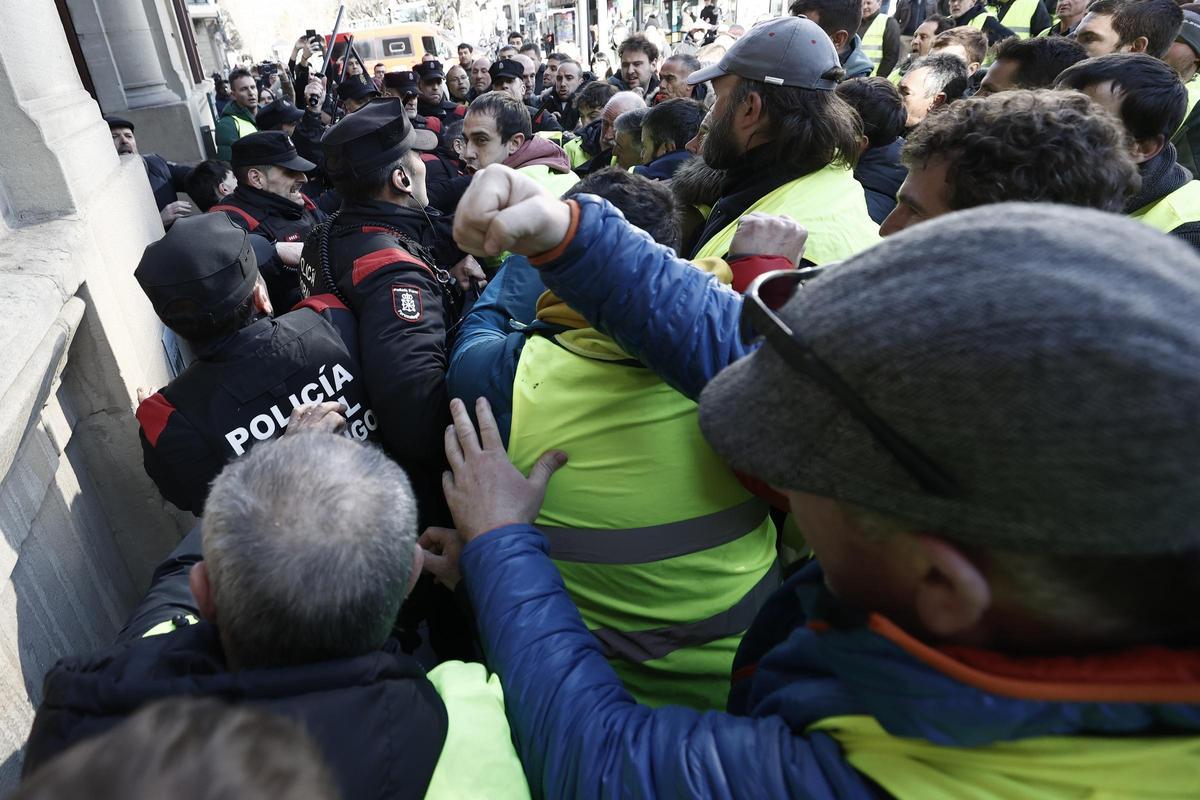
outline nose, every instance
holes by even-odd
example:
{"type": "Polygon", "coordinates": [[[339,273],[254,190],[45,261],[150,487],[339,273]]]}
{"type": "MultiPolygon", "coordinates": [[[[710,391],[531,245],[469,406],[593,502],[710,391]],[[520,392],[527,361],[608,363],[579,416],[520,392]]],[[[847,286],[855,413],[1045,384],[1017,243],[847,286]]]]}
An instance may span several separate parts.
{"type": "Polygon", "coordinates": [[[698,155],[700,151],[702,142],[700,134],[699,133],[686,143],[685,148],[686,150],[694,155],[698,155]]]}
{"type": "Polygon", "coordinates": [[[889,236],[899,232],[909,226],[910,216],[905,206],[898,204],[884,220],[879,229],[879,233],[881,237],[889,236]]]}

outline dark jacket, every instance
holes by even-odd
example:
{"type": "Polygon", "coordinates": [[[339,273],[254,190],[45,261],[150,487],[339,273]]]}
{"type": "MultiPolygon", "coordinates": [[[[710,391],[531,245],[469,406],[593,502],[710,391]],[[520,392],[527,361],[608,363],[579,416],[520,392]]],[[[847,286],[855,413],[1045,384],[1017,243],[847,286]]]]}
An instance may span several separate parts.
{"type": "Polygon", "coordinates": [[[957,25],[962,26],[968,25],[976,17],[982,14],[989,17],[984,21],[982,29],[988,39],[988,47],[993,47],[999,42],[1016,35],[1015,32],[1001,24],[996,17],[991,16],[983,4],[978,4],[960,17],[954,18],[957,25]]]}
{"type": "Polygon", "coordinates": [[[155,153],[142,156],[151,188],[154,195],[157,207],[160,212],[168,205],[177,200],[177,193],[186,192],[186,180],[191,171],[191,167],[170,162],[155,153]]]}
{"type": "Polygon", "coordinates": [[[860,157],[854,171],[854,177],[863,187],[869,214],[875,222],[881,224],[896,206],[896,200],[899,189],[907,174],[907,168],[900,163],[900,152],[905,142],[902,138],[898,138],[890,144],[867,149],[860,157]]]}
{"type": "MultiPolygon", "coordinates": [[[[325,219],[325,215],[307,195],[302,195],[302,204],[298,205],[289,199],[239,183],[234,192],[209,209],[209,213],[223,213],[238,226],[249,232],[262,236],[272,242],[302,243],[316,226],[325,219]]],[[[259,265],[273,304],[277,311],[289,310],[300,300],[299,279],[296,267],[286,266],[276,255],[268,262],[259,265]]]]}
{"type": "MultiPolygon", "coordinates": [[[[648,103],[656,94],[660,84],[660,80],[658,74],[653,74],[650,81],[649,85],[642,94],[648,103]]],[[[608,83],[616,87],[621,91],[631,91],[628,85],[618,72],[608,79],[608,83]]],[[[632,91],[641,91],[639,88],[632,91]]]]}
{"type": "Polygon", "coordinates": [[[579,122],[579,114],[573,103],[574,94],[563,101],[552,88],[540,96],[537,106],[537,110],[551,114],[565,131],[574,131],[579,122]]]}
{"type": "MultiPolygon", "coordinates": [[[[1033,14],[1028,22],[1030,36],[1036,36],[1051,26],[1054,20],[1050,12],[1047,8],[1045,0],[1041,0],[1037,4],[1033,14]]],[[[1003,19],[1016,0],[1008,0],[995,3],[997,19],[1003,19]]]]}
{"type": "Polygon", "coordinates": [[[444,380],[450,349],[448,334],[459,318],[461,299],[446,270],[458,260],[447,227],[435,228],[423,211],[374,200],[368,203],[345,203],[340,213],[319,227],[305,244],[300,271],[306,294],[331,293],[340,296],[356,317],[361,360],[368,394],[379,420],[381,435],[392,456],[407,470],[417,496],[423,524],[447,520],[440,479],[444,466],[443,431],[450,419],[444,380]]]}
{"type": "MultiPolygon", "coordinates": [[[[1168,143],[1158,155],[1139,166],[1142,182],[1140,191],[1130,199],[1125,208],[1125,213],[1132,213],[1163,198],[1193,180],[1192,174],[1178,163],[1174,146],[1168,143]]],[[[1170,234],[1186,241],[1200,251],[1200,222],[1188,222],[1172,230],[1170,234]]]]}
{"type": "Polygon", "coordinates": [[[197,348],[196,360],[165,387],[142,402],[137,410],[145,469],[165,499],[182,509],[200,514],[211,483],[226,463],[243,454],[259,441],[275,438],[284,432],[291,410],[300,404],[342,399],[350,422],[349,435],[364,440],[377,425],[367,402],[363,373],[358,364],[354,326],[347,310],[336,298],[327,295],[306,300],[303,307],[275,318],[263,316],[228,338],[197,348]]]}
{"type": "Polygon", "coordinates": [[[882,726],[879,743],[863,768],[870,772],[925,770],[946,796],[972,796],[976,772],[1019,792],[1022,776],[1006,777],[1002,765],[965,761],[950,748],[973,747],[1002,760],[1009,743],[1026,744],[1021,755],[1049,774],[1086,785],[1080,796],[1103,793],[1099,765],[1068,766],[1036,749],[1037,737],[1094,737],[1119,748],[1140,737],[1196,737],[1200,730],[1200,704],[1171,697],[1195,697],[1194,649],[1159,648],[1067,657],[1025,658],[968,647],[938,648],[919,642],[886,619],[845,608],[827,590],[815,561],[796,574],[770,599],[746,633],[733,666],[733,683],[726,714],[673,707],[652,708],[635,703],[603,656],[595,637],[584,625],[548,553],[547,539],[531,525],[509,525],[480,536],[464,546],[460,562],[489,660],[511,698],[509,720],[534,797],[721,797],[874,800],[888,796],[874,780],[855,769],[833,732],[809,727],[835,717],[865,717],[882,726]],[[953,768],[920,764],[920,756],[903,756],[900,742],[890,735],[938,746],[953,768]],[[1119,676],[1140,666],[1146,670],[1117,690],[1119,676]],[[1151,701],[1135,699],[1145,691],[1156,695],[1151,701]]]}
{"type": "Polygon", "coordinates": [[[430,102],[422,96],[418,96],[418,114],[428,119],[433,118],[445,123],[455,118],[464,118],[466,111],[466,106],[450,101],[441,101],[437,103],[430,102]]]}
{"type": "Polygon", "coordinates": [[[23,774],[29,774],[74,743],[104,733],[146,705],[160,699],[181,696],[209,697],[256,707],[297,721],[315,741],[345,798],[422,798],[446,740],[448,721],[445,705],[417,662],[402,653],[393,639],[379,651],[362,656],[293,667],[231,671],[226,665],[216,628],[202,621],[165,634],[114,647],[91,656],[63,659],[45,678],[44,700],[35,717],[26,751],[23,774]]]}
{"type": "Polygon", "coordinates": [[[1187,169],[1194,176],[1200,175],[1198,168],[1200,164],[1200,104],[1196,105],[1170,140],[1177,150],[1177,159],[1180,165],[1187,169]]]}
{"type": "Polygon", "coordinates": [[[679,168],[692,159],[693,155],[686,150],[675,150],[657,158],[644,165],[638,165],[633,168],[634,173],[653,180],[667,181],[672,179],[679,168]]]}

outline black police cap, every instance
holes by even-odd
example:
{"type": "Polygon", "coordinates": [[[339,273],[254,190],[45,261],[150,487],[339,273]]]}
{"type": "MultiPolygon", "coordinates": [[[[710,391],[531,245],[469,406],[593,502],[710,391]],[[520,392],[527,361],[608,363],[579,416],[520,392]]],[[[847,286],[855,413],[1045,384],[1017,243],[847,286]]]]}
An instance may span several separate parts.
{"type": "Polygon", "coordinates": [[[403,95],[419,95],[418,80],[414,71],[401,71],[389,72],[384,75],[383,84],[385,88],[401,93],[403,95]]]}
{"type": "Polygon", "coordinates": [[[519,63],[512,59],[503,59],[493,63],[489,69],[489,72],[493,81],[504,78],[509,78],[522,79],[524,74],[524,67],[519,63]]]}
{"type": "Polygon", "coordinates": [[[235,168],[265,165],[274,165],[301,172],[305,172],[315,169],[316,165],[306,159],[300,157],[291,138],[281,131],[259,131],[242,137],[233,143],[231,165],[235,168]]]}
{"type": "Polygon", "coordinates": [[[103,119],[108,123],[110,130],[124,128],[134,131],[135,127],[133,123],[125,119],[114,116],[104,116],[103,119]]]}
{"type": "Polygon", "coordinates": [[[379,94],[373,82],[358,76],[349,76],[338,86],[338,94],[340,98],[360,101],[379,94]]]}
{"type": "Polygon", "coordinates": [[[361,175],[393,162],[408,150],[433,151],[438,147],[438,136],[431,131],[413,128],[401,99],[392,97],[375,98],[361,109],[349,115],[328,130],[321,140],[326,159],[326,168],[333,174],[361,175]]]}
{"type": "Polygon", "coordinates": [[[413,70],[420,80],[435,78],[445,79],[445,73],[441,62],[435,61],[422,62],[414,66],[413,70]]]}
{"type": "Polygon", "coordinates": [[[148,245],[134,274],[136,279],[162,321],[169,326],[181,322],[213,323],[226,317],[251,295],[259,275],[257,260],[247,234],[223,213],[205,213],[177,219],[161,240],[148,245]]]}
{"type": "Polygon", "coordinates": [[[255,116],[255,125],[261,131],[278,130],[283,124],[297,122],[303,117],[304,112],[286,99],[278,99],[260,108],[255,116]]]}

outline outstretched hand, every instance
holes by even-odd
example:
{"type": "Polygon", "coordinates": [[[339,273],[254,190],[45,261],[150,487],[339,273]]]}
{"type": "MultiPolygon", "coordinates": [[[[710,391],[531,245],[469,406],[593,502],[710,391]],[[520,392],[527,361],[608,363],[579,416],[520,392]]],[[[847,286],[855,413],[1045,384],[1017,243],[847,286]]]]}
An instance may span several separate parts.
{"type": "Polygon", "coordinates": [[[571,222],[571,213],[568,205],[530,178],[502,165],[487,166],[475,175],[456,209],[453,228],[454,239],[462,250],[476,256],[494,256],[507,251],[532,257],[556,248],[567,235],[571,222]]]}
{"type": "Polygon", "coordinates": [[[543,454],[534,465],[526,479],[509,460],[488,402],[481,397],[476,404],[476,415],[479,421],[478,435],[463,402],[457,398],[451,401],[450,407],[453,423],[445,432],[445,450],[451,470],[443,473],[443,488],[460,537],[464,544],[485,533],[508,524],[532,523],[537,516],[550,478],[568,459],[564,452],[552,450],[543,454]]]}

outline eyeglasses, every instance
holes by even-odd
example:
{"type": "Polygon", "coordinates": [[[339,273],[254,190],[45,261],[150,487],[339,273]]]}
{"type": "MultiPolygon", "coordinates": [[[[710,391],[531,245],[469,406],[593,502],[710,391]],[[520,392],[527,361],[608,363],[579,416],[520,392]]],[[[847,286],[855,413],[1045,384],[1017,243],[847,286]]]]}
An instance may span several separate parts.
{"type": "Polygon", "coordinates": [[[952,498],[959,493],[958,485],[925,454],[874,413],[846,382],[817,356],[815,352],[776,313],[792,296],[798,287],[822,274],[823,268],[813,267],[804,269],[771,271],[758,276],[747,289],[739,322],[739,333],[744,344],[763,338],[792,368],[816,382],[835,397],[913,477],[927,493],[952,498]]]}

